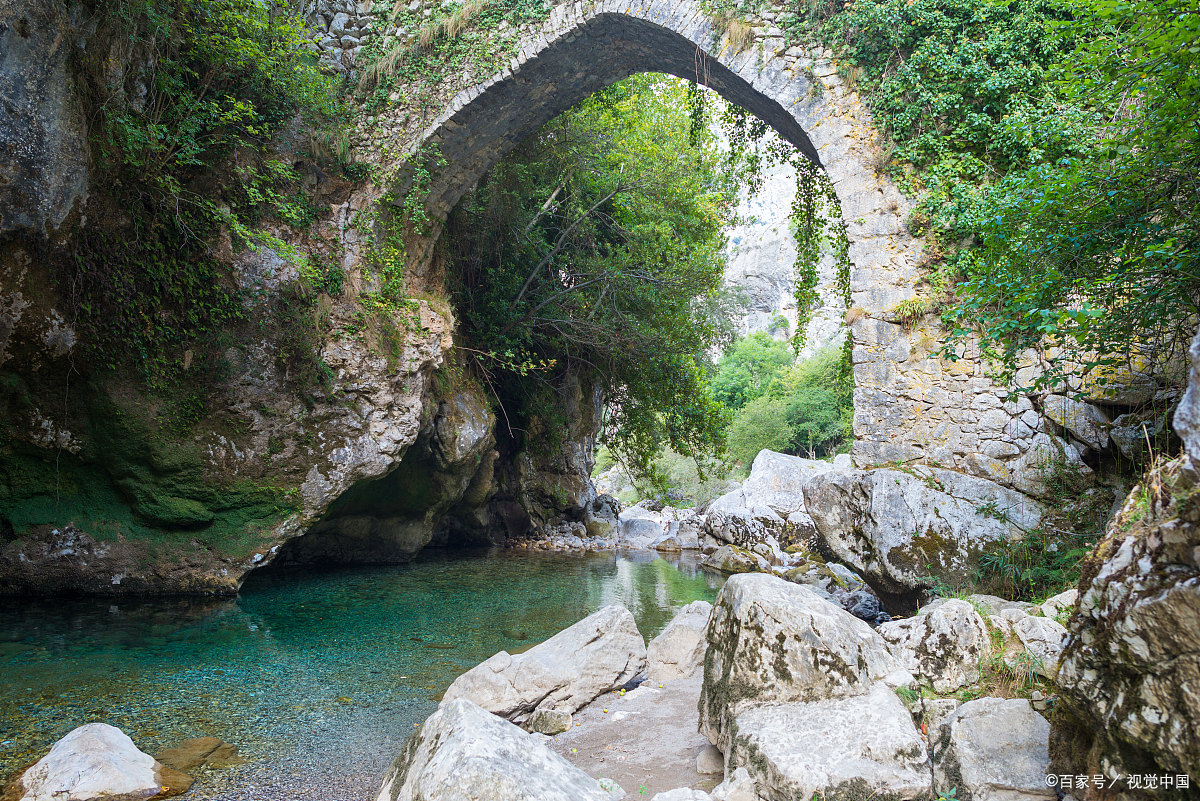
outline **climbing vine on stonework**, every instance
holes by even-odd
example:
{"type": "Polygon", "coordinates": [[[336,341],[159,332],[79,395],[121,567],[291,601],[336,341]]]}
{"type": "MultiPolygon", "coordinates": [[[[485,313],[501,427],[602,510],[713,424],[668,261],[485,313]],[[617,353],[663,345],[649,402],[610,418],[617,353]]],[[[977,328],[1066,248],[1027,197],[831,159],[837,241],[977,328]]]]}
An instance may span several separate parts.
{"type": "MultiPolygon", "coordinates": [[[[807,327],[811,321],[813,309],[819,306],[817,286],[819,279],[819,263],[822,245],[830,246],[835,259],[837,293],[847,308],[851,307],[849,243],[847,228],[833,183],[820,167],[797,152],[791,159],[797,175],[797,186],[792,205],[791,218],[796,241],[795,280],[795,295],[798,321],[791,343],[798,354],[806,343],[807,327]]],[[[846,336],[843,343],[843,351],[838,370],[838,394],[848,397],[852,392],[853,386],[851,360],[852,337],[846,336]]]]}

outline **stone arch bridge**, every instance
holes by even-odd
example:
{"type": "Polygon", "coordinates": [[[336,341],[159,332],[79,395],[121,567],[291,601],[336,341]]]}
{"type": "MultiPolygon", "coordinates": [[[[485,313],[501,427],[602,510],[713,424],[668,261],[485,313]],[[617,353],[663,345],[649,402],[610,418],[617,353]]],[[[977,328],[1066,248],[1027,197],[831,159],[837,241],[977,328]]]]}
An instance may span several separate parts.
{"type": "MultiPolygon", "coordinates": [[[[945,339],[933,320],[910,329],[898,324],[892,312],[897,303],[920,293],[924,242],[909,235],[904,224],[911,204],[876,168],[879,137],[858,94],[841,81],[827,51],[813,52],[788,44],[768,18],[757,18],[753,43],[740,50],[732,46],[700,5],[690,0],[605,0],[558,4],[544,23],[521,42],[519,52],[503,71],[458,93],[409,149],[410,155],[436,145],[447,165],[432,172],[427,203],[431,215],[441,220],[478,179],[524,138],[589,95],[636,72],[662,72],[697,81],[762,119],[829,175],[837,194],[850,239],[853,356],[855,381],[854,458],[860,466],[896,461],[932,461],[1015,486],[1009,467],[1038,444],[1033,437],[1046,426],[1027,398],[1013,396],[987,378],[976,350],[967,347],[956,363],[927,358],[945,339]]],[[[403,194],[412,180],[399,170],[395,187],[403,194]]]]}

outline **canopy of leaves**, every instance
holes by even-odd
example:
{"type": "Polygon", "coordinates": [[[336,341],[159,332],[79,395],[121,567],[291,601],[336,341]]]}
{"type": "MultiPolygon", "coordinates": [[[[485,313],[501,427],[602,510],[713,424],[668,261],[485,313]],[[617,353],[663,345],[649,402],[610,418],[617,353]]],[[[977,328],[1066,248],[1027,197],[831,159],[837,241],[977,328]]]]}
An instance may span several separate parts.
{"type": "Polygon", "coordinates": [[[728,435],[729,453],[734,460],[748,467],[761,448],[813,458],[832,455],[848,439],[851,429],[852,403],[849,390],[841,369],[841,351],[835,347],[827,347],[810,359],[792,366],[789,348],[783,343],[775,342],[764,334],[758,333],[737,342],[717,365],[714,391],[719,393],[723,386],[739,386],[732,382],[721,384],[721,376],[746,379],[740,391],[728,392],[723,396],[740,402],[735,409],[728,435]],[[758,386],[750,382],[749,376],[757,376],[758,386]]]}
{"type": "Polygon", "coordinates": [[[737,410],[764,394],[773,381],[777,380],[784,368],[792,363],[794,357],[786,344],[775,340],[763,331],[738,340],[720,361],[712,379],[713,396],[731,410],[737,410]]]}
{"type": "Polygon", "coordinates": [[[1057,382],[1065,373],[1130,362],[1160,364],[1177,355],[1194,329],[1200,294],[1197,260],[1200,82],[1200,9],[1193,0],[1026,0],[976,3],[935,0],[858,0],[845,4],[818,1],[803,4],[784,23],[792,37],[835,44],[844,77],[860,83],[891,141],[882,146],[878,165],[921,200],[909,228],[927,237],[933,257],[946,256],[943,274],[966,279],[931,310],[950,305],[945,320],[958,326],[957,335],[980,334],[986,354],[1002,361],[1010,378],[1027,348],[1037,350],[1047,370],[1040,383],[1057,382]]]}
{"type": "MultiPolygon", "coordinates": [[[[1094,2],[1071,27],[1100,33],[1080,46],[1062,88],[1064,100],[1093,115],[1085,149],[1015,171],[962,206],[962,224],[979,232],[983,248],[963,256],[965,298],[955,316],[983,333],[986,346],[1012,372],[1023,349],[1064,344],[1072,354],[1090,354],[1085,366],[1105,368],[1124,363],[1162,365],[1183,354],[1195,326],[1200,304],[1200,43],[1200,9],[1193,3],[1107,2],[1094,2]]],[[[1056,381],[1073,366],[1043,353],[1042,362],[1050,367],[1040,383],[1056,381]]]]}
{"type": "Polygon", "coordinates": [[[605,385],[608,414],[603,437],[610,449],[639,473],[648,473],[654,454],[664,442],[679,453],[714,453],[722,449],[726,411],[712,396],[696,357],[715,345],[728,326],[707,316],[722,282],[724,236],[721,230],[732,215],[734,188],[722,170],[718,144],[708,129],[692,130],[685,85],[673,79],[643,74],[608,88],[548,124],[497,165],[453,212],[448,223],[456,284],[454,294],[466,352],[474,353],[514,424],[546,411],[530,372],[552,381],[556,373],[572,368],[593,371],[605,385]]]}

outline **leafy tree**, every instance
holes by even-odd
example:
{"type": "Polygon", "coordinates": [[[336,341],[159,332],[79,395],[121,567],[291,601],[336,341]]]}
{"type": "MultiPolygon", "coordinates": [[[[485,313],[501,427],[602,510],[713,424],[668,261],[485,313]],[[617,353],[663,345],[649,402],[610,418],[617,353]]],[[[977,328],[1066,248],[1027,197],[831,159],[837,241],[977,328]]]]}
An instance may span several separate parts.
{"type": "Polygon", "coordinates": [[[723,228],[733,211],[734,185],[722,170],[718,142],[707,129],[693,132],[683,83],[659,76],[634,76],[588,99],[545,126],[490,171],[452,213],[449,221],[456,303],[466,352],[473,354],[509,417],[525,420],[546,413],[554,404],[547,390],[565,370],[587,370],[597,376],[605,386],[608,412],[602,440],[637,473],[650,474],[652,458],[663,442],[682,454],[716,453],[722,448],[727,412],[712,396],[696,356],[717,344],[724,326],[705,315],[723,280],[723,228]]]}
{"type": "Polygon", "coordinates": [[[1041,383],[1055,381],[1076,367],[1042,351],[1046,344],[1066,345],[1073,361],[1083,360],[1085,368],[1106,368],[1123,363],[1162,364],[1183,353],[1200,310],[1200,43],[1200,16],[1194,3],[1092,0],[1069,27],[1079,33],[1094,32],[1072,56],[1063,89],[1065,100],[1094,114],[1087,149],[1010,173],[969,208],[965,221],[981,233],[983,248],[963,255],[965,297],[954,314],[983,335],[988,352],[1004,361],[1011,374],[1023,349],[1037,347],[1048,370],[1041,383]]]}
{"type": "Polygon", "coordinates": [[[778,342],[764,332],[758,332],[746,337],[738,339],[719,362],[712,380],[713,396],[731,410],[741,409],[747,403],[762,396],[794,358],[786,343],[778,342]]]}
{"type": "Polygon", "coordinates": [[[730,424],[728,438],[730,455],[747,470],[760,450],[765,449],[785,453],[793,451],[795,431],[787,418],[787,404],[784,400],[766,397],[760,397],[751,401],[744,406],[730,424]]]}

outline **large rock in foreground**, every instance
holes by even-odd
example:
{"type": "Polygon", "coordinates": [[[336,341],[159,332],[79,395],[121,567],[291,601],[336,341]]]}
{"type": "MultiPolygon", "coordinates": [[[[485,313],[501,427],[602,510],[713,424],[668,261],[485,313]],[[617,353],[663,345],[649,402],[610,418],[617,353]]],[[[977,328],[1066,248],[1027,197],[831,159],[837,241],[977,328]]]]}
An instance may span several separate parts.
{"type": "Polygon", "coordinates": [[[719,593],[706,632],[708,647],[704,664],[704,679],[700,702],[700,729],[722,752],[727,754],[734,721],[745,707],[768,703],[807,702],[866,694],[874,683],[900,670],[881,638],[865,623],[817,595],[810,589],[767,574],[744,574],[731,577],[719,593]]]}
{"type": "Polygon", "coordinates": [[[1069,635],[1057,674],[1061,707],[1055,714],[1056,772],[1117,776],[1156,774],[1200,774],[1200,491],[1200,466],[1187,454],[1151,472],[1133,492],[1084,567],[1078,613],[1069,621],[1069,635]]]}
{"type": "Polygon", "coordinates": [[[611,797],[595,780],[547,748],[535,738],[465,699],[458,699],[440,707],[407,742],[385,777],[376,801],[454,801],[472,799],[495,801],[610,801],[611,797]]]}
{"type": "Polygon", "coordinates": [[[986,547],[1017,538],[1040,523],[1043,508],[1032,499],[987,480],[945,470],[918,466],[905,471],[887,469],[832,471],[815,477],[804,486],[806,505],[815,522],[821,542],[832,554],[862,575],[893,610],[908,611],[914,607],[920,590],[939,580],[955,585],[968,577],[986,547]]]}
{"type": "Polygon", "coordinates": [[[501,651],[457,678],[444,693],[442,706],[465,697],[490,712],[511,720],[523,721],[535,708],[556,709],[572,713],[603,693],[624,685],[646,668],[646,647],[631,613],[622,605],[612,605],[598,611],[522,654],[514,655],[501,651]]]}
{"type": "Polygon", "coordinates": [[[1049,723],[1033,710],[1026,699],[981,698],[962,705],[943,722],[936,733],[931,733],[935,788],[940,793],[948,794],[957,790],[956,798],[965,801],[1007,801],[1013,799],[1054,801],[1057,796],[1055,788],[1047,786],[1046,776],[1050,771],[1048,748],[1049,723]]]}
{"type": "Polygon", "coordinates": [[[77,728],[58,741],[47,755],[25,771],[10,790],[19,801],[91,801],[98,798],[107,801],[140,801],[157,797],[163,798],[185,792],[191,785],[191,778],[166,767],[138,749],[131,739],[118,728],[102,723],[92,723],[77,728]]]}
{"type": "Polygon", "coordinates": [[[705,632],[713,605],[700,599],[681,608],[660,635],[653,639],[647,649],[649,681],[656,683],[670,681],[690,677],[703,663],[706,647],[705,632]]]}
{"type": "Polygon", "coordinates": [[[808,801],[813,798],[867,798],[889,801],[930,796],[931,779],[924,741],[915,727],[911,715],[893,691],[880,682],[866,695],[822,701],[754,707],[738,715],[726,772],[744,765],[761,786],[771,787],[775,796],[793,801],[808,801]]]}

